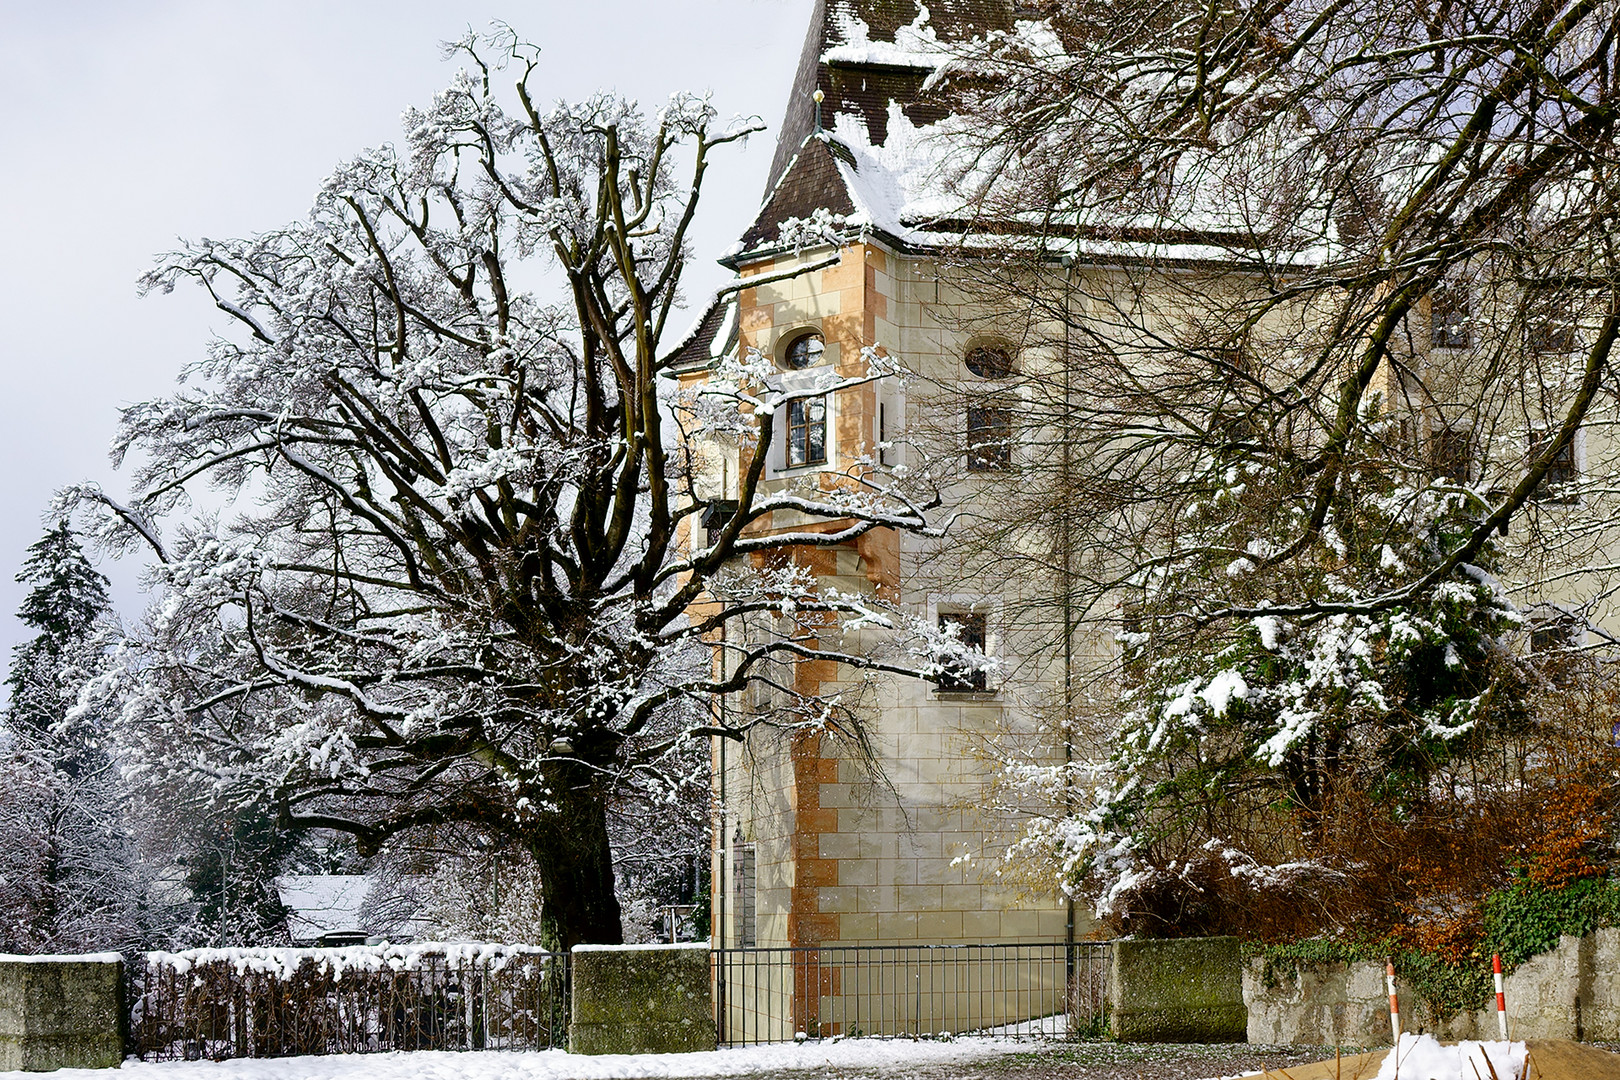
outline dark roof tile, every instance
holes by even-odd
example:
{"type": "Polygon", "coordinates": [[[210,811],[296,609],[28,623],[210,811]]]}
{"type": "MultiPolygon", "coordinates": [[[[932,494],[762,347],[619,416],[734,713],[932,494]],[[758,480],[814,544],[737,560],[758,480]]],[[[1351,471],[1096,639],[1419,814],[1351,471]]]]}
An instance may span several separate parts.
{"type": "MultiPolygon", "coordinates": [[[[886,143],[888,103],[896,100],[914,124],[929,124],[944,118],[945,107],[922,97],[922,85],[928,70],[875,64],[823,63],[820,56],[833,46],[846,44],[843,28],[853,18],[866,23],[871,41],[893,41],[898,30],[912,24],[919,14],[918,0],[816,0],[808,32],[783,119],[768,180],[767,197],[774,191],[796,153],[815,128],[814,90],[821,89],[825,97],[822,107],[823,128],[832,129],[838,115],[855,115],[864,121],[875,146],[886,143]]],[[[1010,29],[1017,14],[1027,14],[1011,0],[928,0],[929,24],[941,42],[964,42],[994,30],[1010,29]]]]}
{"type": "Polygon", "coordinates": [[[700,319],[684,339],[666,356],[666,363],[677,371],[702,368],[734,348],[738,338],[735,293],[711,300],[700,319]]]}
{"type": "Polygon", "coordinates": [[[776,243],[781,222],[791,218],[809,218],[817,209],[825,209],[836,215],[849,215],[856,210],[837,165],[836,153],[840,151],[847,156],[848,152],[825,138],[809,137],[789,161],[786,173],[770,194],[755,221],[740,240],[743,252],[769,247],[776,243]]]}

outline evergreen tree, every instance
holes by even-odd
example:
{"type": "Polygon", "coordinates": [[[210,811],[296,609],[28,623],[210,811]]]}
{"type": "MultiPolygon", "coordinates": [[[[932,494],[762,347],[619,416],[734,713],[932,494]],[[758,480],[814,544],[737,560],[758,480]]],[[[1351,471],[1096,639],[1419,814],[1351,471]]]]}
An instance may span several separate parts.
{"type": "Polygon", "coordinates": [[[289,941],[288,913],[279,896],[275,881],[280,873],[296,868],[292,865],[301,848],[298,836],[276,828],[273,817],[263,807],[248,807],[200,843],[189,859],[185,882],[196,904],[193,924],[183,936],[189,944],[226,947],[286,945],[289,941]]]}
{"type": "Polygon", "coordinates": [[[45,751],[56,765],[71,777],[106,764],[95,724],[82,719],[70,723],[67,717],[77,698],[78,689],[96,666],[104,644],[99,633],[111,611],[106,580],[89,562],[66,521],[61,521],[28,549],[28,557],[15,580],[33,586],[18,611],[18,618],[37,632],[34,638],[16,647],[7,684],[11,697],[6,719],[21,740],[45,751]]]}
{"type": "Polygon", "coordinates": [[[6,685],[11,698],[4,714],[6,766],[0,780],[0,832],[9,837],[0,871],[0,948],[22,951],[71,951],[117,947],[133,941],[140,902],[133,846],[124,824],[120,781],[104,740],[107,718],[97,709],[76,710],[79,690],[101,667],[111,631],[111,612],[106,579],[91,566],[66,522],[55,525],[32,547],[17,580],[31,586],[18,615],[37,634],[16,648],[6,685]]]}

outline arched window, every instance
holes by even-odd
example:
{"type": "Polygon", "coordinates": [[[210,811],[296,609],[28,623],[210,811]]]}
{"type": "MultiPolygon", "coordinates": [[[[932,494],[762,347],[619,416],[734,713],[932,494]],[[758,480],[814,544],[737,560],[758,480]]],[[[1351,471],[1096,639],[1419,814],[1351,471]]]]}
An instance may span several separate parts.
{"type": "Polygon", "coordinates": [[[999,379],[1011,374],[1013,363],[1012,349],[1000,344],[982,344],[973,347],[966,354],[964,360],[969,371],[976,376],[987,379],[999,379]]]}
{"type": "Polygon", "coordinates": [[[799,335],[790,341],[783,355],[783,364],[790,369],[802,369],[820,363],[825,351],[824,339],[821,334],[812,331],[799,335]]]}

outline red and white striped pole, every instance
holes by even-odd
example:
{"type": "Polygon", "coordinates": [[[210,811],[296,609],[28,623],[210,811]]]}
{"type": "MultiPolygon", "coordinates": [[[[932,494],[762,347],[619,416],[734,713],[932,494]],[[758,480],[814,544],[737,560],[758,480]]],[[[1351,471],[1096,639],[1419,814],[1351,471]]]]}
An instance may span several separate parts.
{"type": "Polygon", "coordinates": [[[1505,1042],[1508,1038],[1508,1024],[1505,1009],[1504,981],[1502,963],[1499,954],[1493,954],[1492,960],[1496,1007],[1499,1031],[1502,1038],[1505,1042]]]}
{"type": "Polygon", "coordinates": [[[1399,1046],[1401,1030],[1398,1008],[1395,978],[1395,969],[1392,962],[1388,962],[1386,966],[1386,981],[1389,998],[1390,1019],[1394,1046],[1399,1046]]]}

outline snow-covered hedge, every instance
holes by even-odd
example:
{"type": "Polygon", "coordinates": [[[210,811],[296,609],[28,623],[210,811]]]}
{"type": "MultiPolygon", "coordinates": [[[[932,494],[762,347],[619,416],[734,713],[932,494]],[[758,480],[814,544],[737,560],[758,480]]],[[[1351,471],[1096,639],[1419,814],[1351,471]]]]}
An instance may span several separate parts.
{"type": "Polygon", "coordinates": [[[145,955],[148,969],[186,974],[196,969],[224,965],[238,974],[268,974],[284,980],[289,979],[308,961],[318,970],[340,979],[345,972],[409,971],[429,967],[453,967],[475,966],[498,972],[515,958],[557,956],[537,946],[459,942],[426,942],[411,944],[383,944],[325,948],[202,948],[176,952],[153,951],[145,955]]]}

